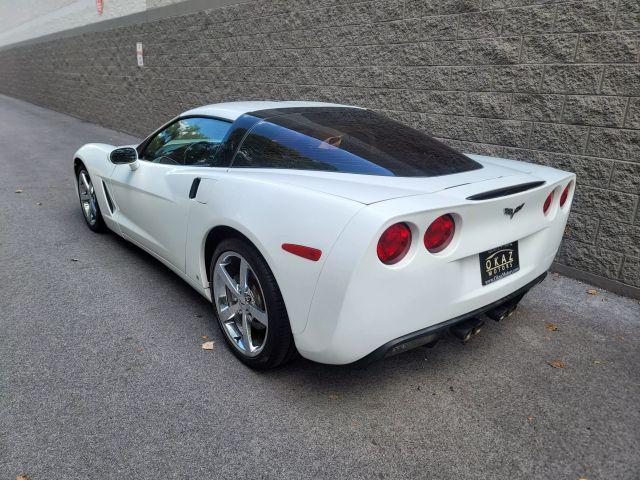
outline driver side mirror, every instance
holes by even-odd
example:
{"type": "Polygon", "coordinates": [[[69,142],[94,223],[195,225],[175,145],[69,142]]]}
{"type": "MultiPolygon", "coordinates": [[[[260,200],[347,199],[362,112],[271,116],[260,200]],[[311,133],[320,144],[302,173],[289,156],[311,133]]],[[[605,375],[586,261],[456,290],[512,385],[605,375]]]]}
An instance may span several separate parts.
{"type": "Polygon", "coordinates": [[[138,167],[138,160],[137,149],[130,147],[121,147],[113,150],[110,154],[110,161],[114,164],[118,165],[125,164],[129,164],[131,170],[136,170],[138,167]]]}

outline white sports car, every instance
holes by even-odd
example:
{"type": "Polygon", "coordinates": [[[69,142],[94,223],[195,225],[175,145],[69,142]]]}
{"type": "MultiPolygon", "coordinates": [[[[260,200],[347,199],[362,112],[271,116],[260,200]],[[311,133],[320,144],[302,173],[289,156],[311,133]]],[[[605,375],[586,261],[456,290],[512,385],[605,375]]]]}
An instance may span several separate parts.
{"type": "Polygon", "coordinates": [[[233,353],[250,367],[267,368],[282,364],[297,352],[311,360],[331,364],[365,362],[434,343],[447,331],[466,342],[481,329],[483,314],[497,320],[511,314],[525,293],[544,278],[559,247],[572,201],[576,175],[553,168],[480,155],[464,155],[418,131],[367,109],[314,102],[236,102],[205,106],[185,112],[156,131],[138,146],[84,145],[73,157],[78,195],[87,225],[94,231],[110,229],[158,258],[211,302],[218,323],[233,353]]]}

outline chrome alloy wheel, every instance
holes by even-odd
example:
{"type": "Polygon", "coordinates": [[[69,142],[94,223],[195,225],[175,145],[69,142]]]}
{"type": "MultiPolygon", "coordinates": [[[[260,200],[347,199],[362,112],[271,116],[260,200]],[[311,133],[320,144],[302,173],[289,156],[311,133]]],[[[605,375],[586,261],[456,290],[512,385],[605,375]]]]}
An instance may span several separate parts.
{"type": "Polygon", "coordinates": [[[82,209],[87,222],[92,226],[96,225],[97,219],[97,201],[93,185],[86,171],[82,170],[78,177],[78,190],[82,209]]]}
{"type": "Polygon", "coordinates": [[[235,347],[244,355],[252,357],[258,355],[262,350],[266,342],[268,331],[268,316],[264,294],[257,276],[245,258],[233,251],[226,251],[219,256],[213,272],[213,292],[216,310],[224,332],[235,347]]]}

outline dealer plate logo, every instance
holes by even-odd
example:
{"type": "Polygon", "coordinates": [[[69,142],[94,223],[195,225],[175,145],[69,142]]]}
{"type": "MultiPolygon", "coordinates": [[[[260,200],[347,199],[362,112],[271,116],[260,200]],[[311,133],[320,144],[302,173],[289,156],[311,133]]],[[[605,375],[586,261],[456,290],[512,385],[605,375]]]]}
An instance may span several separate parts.
{"type": "Polygon", "coordinates": [[[480,261],[482,285],[486,285],[501,279],[518,271],[519,267],[518,242],[511,243],[495,248],[479,254],[480,261]]]}

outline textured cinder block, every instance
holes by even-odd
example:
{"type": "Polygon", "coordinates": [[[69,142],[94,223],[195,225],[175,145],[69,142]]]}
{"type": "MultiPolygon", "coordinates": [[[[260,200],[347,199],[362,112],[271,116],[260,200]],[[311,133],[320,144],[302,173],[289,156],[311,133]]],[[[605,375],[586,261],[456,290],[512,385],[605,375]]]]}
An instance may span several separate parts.
{"type": "Polygon", "coordinates": [[[552,167],[573,172],[576,174],[579,184],[587,186],[602,187],[606,186],[611,174],[614,161],[580,155],[571,155],[555,153],[541,152],[538,154],[546,158],[545,163],[552,167]]]}
{"type": "Polygon", "coordinates": [[[532,127],[531,122],[525,122],[509,120],[502,120],[486,119],[483,140],[486,143],[517,147],[526,147],[532,127]]]}
{"type": "Polygon", "coordinates": [[[593,94],[598,93],[599,85],[604,67],[600,65],[548,65],[544,67],[544,76],[541,91],[546,93],[593,94]]]}
{"type": "Polygon", "coordinates": [[[463,114],[466,98],[466,94],[463,92],[413,91],[407,90],[404,96],[407,108],[411,111],[418,112],[427,112],[449,114],[463,114]]]}
{"type": "Polygon", "coordinates": [[[565,239],[558,254],[558,260],[562,263],[568,266],[593,273],[597,275],[612,279],[618,278],[624,255],[607,249],[583,243],[573,240],[565,239]]]}
{"type": "Polygon", "coordinates": [[[630,100],[624,125],[627,128],[636,129],[640,129],[640,97],[630,98],[630,100]]]}
{"type": "Polygon", "coordinates": [[[511,118],[526,120],[551,121],[555,121],[560,119],[564,97],[560,95],[521,94],[515,94],[513,97],[513,103],[511,113],[511,118]]]}
{"type": "Polygon", "coordinates": [[[576,61],[583,63],[626,63],[637,62],[640,51],[639,35],[638,32],[601,32],[597,33],[586,33],[581,35],[578,44],[576,56],[576,61]]]}
{"type": "Polygon", "coordinates": [[[604,72],[602,83],[602,93],[606,95],[640,95],[640,66],[636,65],[617,65],[615,66],[606,66],[604,72]]]}
{"type": "Polygon", "coordinates": [[[477,64],[489,64],[496,65],[517,63],[519,59],[520,44],[521,40],[519,37],[504,37],[502,38],[477,40],[473,42],[473,51],[474,55],[472,59],[472,63],[477,64]]]}
{"type": "Polygon", "coordinates": [[[503,31],[503,35],[525,35],[547,33],[552,32],[554,24],[555,5],[538,5],[529,7],[508,9],[505,13],[503,31]]]}
{"type": "Polygon", "coordinates": [[[382,86],[389,88],[423,89],[436,90],[445,90],[449,88],[450,68],[446,67],[426,67],[404,66],[388,67],[383,69],[382,86]]]}
{"type": "Polygon", "coordinates": [[[563,123],[615,127],[622,127],[624,122],[627,99],[620,97],[590,96],[580,95],[582,96],[568,96],[566,100],[562,119],[563,123]]]}
{"type": "Polygon", "coordinates": [[[511,65],[507,66],[494,66],[494,87],[496,91],[515,92],[536,92],[540,89],[540,85],[544,66],[540,65],[511,65]]]}
{"type": "Polygon", "coordinates": [[[479,0],[426,0],[426,4],[437,3],[439,13],[451,14],[456,13],[462,13],[479,11],[483,3],[479,0]]]}
{"type": "Polygon", "coordinates": [[[640,163],[614,162],[613,172],[612,174],[610,188],[618,191],[640,195],[640,163]]]}
{"type": "Polygon", "coordinates": [[[575,154],[579,154],[583,153],[587,138],[589,127],[541,123],[534,124],[530,145],[531,148],[548,151],[575,154]]]}
{"type": "Polygon", "coordinates": [[[470,93],[468,97],[467,108],[467,114],[478,117],[507,118],[510,101],[510,95],[502,93],[491,93],[481,92],[479,93],[470,93]]]}
{"type": "Polygon", "coordinates": [[[565,231],[565,238],[591,244],[595,244],[597,231],[598,231],[599,219],[591,215],[577,213],[572,211],[569,217],[565,231]]]}
{"type": "Polygon", "coordinates": [[[449,84],[449,88],[456,90],[473,91],[487,91],[491,90],[492,76],[492,67],[488,66],[480,66],[476,67],[452,67],[450,71],[450,76],[448,80],[449,84]]]}
{"type": "Polygon", "coordinates": [[[602,218],[606,218],[609,222],[633,223],[635,208],[638,201],[638,196],[604,189],[582,186],[578,184],[575,194],[575,199],[573,205],[573,209],[578,213],[591,214],[595,211],[599,212],[602,218]]]}
{"type": "Polygon", "coordinates": [[[640,162],[640,131],[636,130],[613,129],[607,128],[592,128],[586,152],[589,155],[612,158],[634,162],[640,162]]]}
{"type": "Polygon", "coordinates": [[[482,142],[483,123],[482,119],[448,115],[418,114],[416,121],[416,126],[422,130],[436,137],[473,142],[482,142]]]}
{"type": "Polygon", "coordinates": [[[564,34],[560,35],[547,35],[525,36],[523,40],[521,57],[523,62],[530,63],[572,63],[578,38],[577,34],[564,34]]]}
{"type": "Polygon", "coordinates": [[[609,0],[582,0],[558,4],[555,25],[555,30],[559,32],[589,32],[612,29],[616,11],[616,3],[609,0]]]}
{"type": "Polygon", "coordinates": [[[619,0],[617,20],[616,23],[615,28],[622,29],[640,29],[640,2],[637,0],[619,0]]]}
{"type": "Polygon", "coordinates": [[[460,15],[458,31],[458,38],[477,38],[496,37],[501,34],[502,26],[502,21],[504,12],[500,10],[495,10],[483,12],[471,13],[460,15]]]}
{"type": "Polygon", "coordinates": [[[626,256],[623,263],[621,272],[620,279],[624,282],[637,287],[640,287],[640,257],[634,257],[626,256]]]}
{"type": "Polygon", "coordinates": [[[636,226],[627,224],[616,224],[609,222],[602,222],[598,235],[599,244],[600,243],[615,251],[622,252],[626,255],[640,257],[640,226],[636,226]]]}

